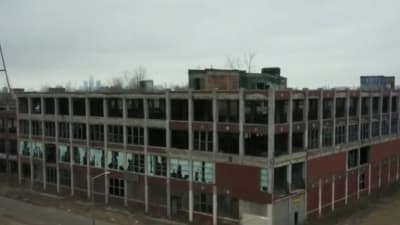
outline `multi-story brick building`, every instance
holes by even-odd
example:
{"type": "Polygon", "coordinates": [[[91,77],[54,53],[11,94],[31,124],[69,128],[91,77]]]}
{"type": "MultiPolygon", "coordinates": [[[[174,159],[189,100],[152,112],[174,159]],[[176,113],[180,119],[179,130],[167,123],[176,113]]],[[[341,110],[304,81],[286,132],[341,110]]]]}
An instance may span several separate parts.
{"type": "Polygon", "coordinates": [[[400,145],[399,134],[400,92],[396,90],[327,89],[303,90],[286,89],[254,90],[223,90],[216,90],[101,92],[26,92],[17,94],[17,126],[19,147],[18,168],[20,182],[48,191],[88,198],[92,195],[90,184],[91,177],[106,171],[111,172],[94,183],[94,196],[108,204],[117,204],[139,209],[153,215],[200,224],[300,224],[307,218],[312,218],[334,210],[398,180],[400,145]]]}

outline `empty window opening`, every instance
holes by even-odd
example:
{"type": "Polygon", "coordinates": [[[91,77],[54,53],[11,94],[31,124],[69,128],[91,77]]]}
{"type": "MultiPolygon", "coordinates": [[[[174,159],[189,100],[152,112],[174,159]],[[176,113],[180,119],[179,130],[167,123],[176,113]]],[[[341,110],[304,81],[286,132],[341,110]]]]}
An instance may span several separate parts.
{"type": "Polygon", "coordinates": [[[85,116],[86,114],[86,102],[84,98],[73,98],[73,115],[78,116],[85,116]]]}
{"type": "Polygon", "coordinates": [[[212,101],[210,100],[194,100],[193,103],[194,120],[197,121],[212,121],[213,119],[212,101]]]}
{"type": "Polygon", "coordinates": [[[304,177],[304,163],[297,163],[292,165],[292,176],[291,181],[292,189],[303,189],[305,188],[304,177]]]}
{"type": "Polygon", "coordinates": [[[360,149],[360,165],[364,165],[369,163],[370,155],[370,146],[366,146],[361,148],[360,149]]]}
{"type": "Polygon", "coordinates": [[[171,130],[171,146],[172,148],[183,149],[188,149],[188,131],[186,130],[171,130]]]}
{"type": "Polygon", "coordinates": [[[279,124],[282,123],[286,123],[287,121],[288,105],[288,101],[286,100],[277,100],[275,104],[275,123],[279,124]]]}
{"type": "Polygon", "coordinates": [[[380,110],[379,105],[380,97],[372,97],[372,106],[373,114],[378,114],[380,110]]]}
{"type": "Polygon", "coordinates": [[[73,138],[75,139],[86,140],[86,124],[82,123],[74,123],[72,124],[73,134],[73,138]]]}
{"type": "Polygon", "coordinates": [[[218,132],[218,151],[223,153],[234,154],[238,154],[239,152],[239,135],[238,133],[222,132],[218,132]]]}
{"type": "Polygon", "coordinates": [[[59,157],[59,162],[65,163],[69,163],[70,161],[70,147],[66,145],[58,145],[59,157]]]}
{"type": "Polygon", "coordinates": [[[259,133],[246,133],[244,134],[245,144],[245,155],[256,156],[264,156],[264,157],[268,156],[268,136],[267,134],[259,133]]]}
{"type": "Polygon", "coordinates": [[[148,175],[153,176],[161,176],[165,177],[167,172],[166,170],[167,168],[167,162],[166,157],[154,155],[148,155],[147,161],[148,160],[147,164],[148,168],[148,175]]]}
{"type": "Polygon", "coordinates": [[[32,129],[31,131],[32,135],[37,136],[41,136],[42,134],[42,123],[41,121],[33,120],[31,122],[32,127],[31,125],[31,129],[32,129]]]}
{"type": "Polygon", "coordinates": [[[322,143],[323,147],[328,147],[332,146],[333,142],[333,128],[331,127],[325,127],[323,128],[322,137],[322,143]]]}
{"type": "Polygon", "coordinates": [[[398,122],[399,122],[398,118],[392,118],[391,123],[391,133],[393,134],[397,134],[398,132],[398,122]]]}
{"type": "Polygon", "coordinates": [[[285,166],[281,167],[279,167],[274,169],[274,191],[276,196],[280,196],[285,195],[289,193],[288,181],[287,176],[287,167],[285,166]]]}
{"type": "Polygon", "coordinates": [[[46,124],[44,124],[45,128],[45,136],[48,137],[55,137],[55,122],[47,121],[43,122],[46,124]]]}
{"type": "Polygon", "coordinates": [[[210,131],[193,131],[193,150],[201,151],[212,152],[213,150],[213,133],[210,131]]]}
{"type": "Polygon", "coordinates": [[[70,137],[69,124],[68,122],[59,122],[59,132],[58,134],[60,138],[64,138],[66,139],[70,137]]]}
{"type": "Polygon", "coordinates": [[[398,109],[396,108],[398,108],[397,103],[398,105],[397,101],[398,97],[396,96],[392,96],[392,102],[391,107],[392,105],[391,112],[397,112],[398,109]]]}
{"type": "Polygon", "coordinates": [[[366,189],[366,176],[365,172],[361,172],[359,178],[359,189],[362,190],[366,189]]]}
{"type": "Polygon", "coordinates": [[[358,166],[358,149],[353,149],[355,150],[348,151],[348,156],[347,154],[348,160],[348,169],[353,168],[358,166]]]}
{"type": "Polygon", "coordinates": [[[126,126],[127,132],[127,144],[132,145],[143,145],[144,143],[144,129],[141,127],[136,127],[128,126],[127,128],[126,126]]]}
{"type": "Polygon", "coordinates": [[[368,123],[362,123],[361,126],[361,140],[364,140],[369,138],[370,136],[370,124],[368,123]]]}
{"type": "Polygon", "coordinates": [[[346,140],[346,126],[337,126],[335,129],[335,144],[337,145],[344,144],[346,140]]]}
{"type": "Polygon", "coordinates": [[[162,147],[166,147],[166,130],[162,128],[148,128],[148,144],[151,146],[162,147]]]}
{"type": "Polygon", "coordinates": [[[171,102],[171,119],[174,120],[184,120],[184,121],[188,120],[188,100],[180,99],[172,99],[171,102]]]}
{"type": "Polygon", "coordinates": [[[166,112],[165,99],[148,99],[148,108],[149,118],[152,119],[165,119],[166,117],[166,112]]]}
{"type": "Polygon", "coordinates": [[[379,121],[376,121],[372,122],[372,137],[376,137],[379,136],[380,130],[379,131],[380,127],[380,123],[379,121]]]}
{"type": "Polygon", "coordinates": [[[57,183],[57,169],[54,167],[46,167],[46,181],[47,183],[56,185],[57,183]]]}
{"type": "Polygon", "coordinates": [[[71,175],[69,170],[65,169],[59,169],[60,183],[60,185],[64,186],[68,186],[68,188],[71,184],[71,175]]]}
{"type": "Polygon", "coordinates": [[[358,114],[358,110],[359,98],[357,97],[352,97],[350,98],[349,109],[349,116],[357,116],[358,114]]]}
{"type": "Polygon", "coordinates": [[[50,163],[55,164],[57,160],[56,145],[54,144],[45,144],[45,157],[46,163],[50,163]]]}
{"type": "Polygon", "coordinates": [[[388,96],[384,96],[382,99],[382,113],[388,113],[389,111],[389,98],[388,96]]]}
{"type": "Polygon", "coordinates": [[[41,99],[39,98],[32,98],[31,101],[31,113],[34,114],[41,114],[42,110],[41,99]]]}
{"type": "Polygon", "coordinates": [[[336,118],[340,118],[345,117],[346,106],[346,102],[345,98],[336,98],[336,118]]]}
{"type": "Polygon", "coordinates": [[[29,109],[28,111],[28,98],[24,97],[20,97],[22,98],[18,98],[19,113],[28,113],[29,109]]]}
{"type": "Polygon", "coordinates": [[[189,163],[187,160],[175,159],[170,159],[170,176],[173,178],[188,180],[190,179],[190,168],[189,163]]]}
{"type": "Polygon", "coordinates": [[[144,159],[144,155],[142,154],[131,153],[127,153],[128,171],[139,173],[144,173],[144,163],[145,165],[144,159]]]}
{"type": "Polygon", "coordinates": [[[20,135],[29,135],[29,131],[30,127],[29,124],[29,120],[21,120],[18,122],[20,123],[19,126],[20,126],[19,129],[20,135]]]}
{"type": "Polygon", "coordinates": [[[387,119],[383,119],[381,123],[382,129],[382,135],[388,135],[389,133],[389,121],[387,119]]]}
{"type": "Polygon", "coordinates": [[[219,100],[218,103],[218,112],[219,122],[238,122],[239,112],[239,102],[236,100],[219,100]]]}
{"type": "Polygon", "coordinates": [[[309,99],[309,107],[308,111],[309,109],[308,119],[311,120],[318,120],[319,103],[319,99],[309,99]]]}
{"type": "Polygon", "coordinates": [[[58,101],[58,114],[61,115],[69,115],[69,102],[68,98],[59,98],[58,101]]]}
{"type": "Polygon", "coordinates": [[[370,107],[370,98],[368,97],[362,97],[362,103],[361,110],[362,115],[369,115],[370,107]]]}
{"type": "Polygon", "coordinates": [[[35,159],[41,159],[39,160],[43,159],[44,155],[44,147],[42,143],[38,143],[34,142],[32,143],[30,143],[31,153],[32,151],[32,157],[35,159]]]}
{"type": "Polygon", "coordinates": [[[319,147],[319,129],[317,128],[309,128],[308,133],[308,148],[310,149],[314,149],[319,147]]]}
{"type": "Polygon", "coordinates": [[[292,114],[293,120],[294,122],[303,121],[304,104],[304,100],[294,100],[293,103],[293,110],[292,114]]]}
{"type": "Polygon", "coordinates": [[[102,117],[104,116],[103,99],[101,98],[91,98],[90,100],[89,98],[90,114],[92,116],[102,117]]]}
{"type": "Polygon", "coordinates": [[[107,100],[108,116],[111,117],[122,117],[123,115],[123,106],[122,99],[116,98],[111,98],[107,100]]]}
{"type": "Polygon", "coordinates": [[[275,134],[275,156],[283,155],[288,153],[288,133],[282,133],[278,134],[275,134]]]}
{"type": "Polygon", "coordinates": [[[9,154],[14,156],[17,155],[18,149],[17,141],[15,140],[9,140],[10,149],[9,150],[9,154]]]}
{"type": "Polygon", "coordinates": [[[245,122],[247,123],[260,124],[267,124],[268,122],[268,102],[266,101],[260,101],[250,100],[245,102],[245,122]]]}
{"type": "Polygon", "coordinates": [[[294,152],[298,152],[303,150],[304,148],[304,133],[302,132],[293,132],[292,137],[292,151],[294,152]]]}
{"type": "Polygon", "coordinates": [[[332,118],[333,99],[323,99],[323,119],[327,119],[332,118]]]}
{"type": "Polygon", "coordinates": [[[73,147],[73,156],[74,164],[77,165],[81,165],[83,166],[87,164],[87,152],[85,148],[81,147],[73,147]]]}
{"type": "Polygon", "coordinates": [[[107,135],[108,139],[108,142],[118,144],[123,144],[123,126],[119,125],[108,125],[108,131],[107,135]]]}
{"type": "Polygon", "coordinates": [[[89,128],[90,136],[90,141],[104,142],[104,125],[100,124],[91,124],[89,128]]]}
{"type": "Polygon", "coordinates": [[[144,118],[144,112],[143,99],[128,99],[126,100],[127,108],[127,117],[130,118],[144,118]]]}
{"type": "Polygon", "coordinates": [[[358,140],[358,124],[353,124],[349,125],[349,142],[353,142],[358,140]]]}
{"type": "Polygon", "coordinates": [[[53,98],[44,98],[44,104],[45,104],[44,108],[45,110],[45,114],[51,115],[55,114],[55,99],[53,98]]]}

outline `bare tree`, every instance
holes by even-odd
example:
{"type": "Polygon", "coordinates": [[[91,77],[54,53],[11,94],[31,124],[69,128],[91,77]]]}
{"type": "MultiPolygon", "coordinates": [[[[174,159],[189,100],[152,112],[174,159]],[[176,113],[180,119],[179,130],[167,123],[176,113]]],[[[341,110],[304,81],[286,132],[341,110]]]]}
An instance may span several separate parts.
{"type": "Polygon", "coordinates": [[[254,59],[256,55],[256,53],[254,52],[248,52],[244,54],[243,57],[235,56],[227,56],[226,58],[226,62],[225,66],[230,69],[246,69],[248,73],[249,72],[252,72],[254,68],[254,59]]]}
{"type": "Polygon", "coordinates": [[[234,56],[227,56],[226,58],[226,62],[225,66],[230,69],[241,69],[242,67],[242,65],[240,57],[234,56]]]}
{"type": "Polygon", "coordinates": [[[135,89],[139,87],[140,80],[141,81],[147,79],[147,70],[146,68],[142,66],[138,66],[138,67],[131,71],[125,71],[125,72],[124,76],[128,78],[127,81],[127,89],[135,89]]]}
{"type": "Polygon", "coordinates": [[[254,59],[256,55],[256,53],[254,52],[248,52],[244,54],[243,58],[243,62],[246,68],[248,73],[252,72],[254,66],[253,63],[254,59]]]}

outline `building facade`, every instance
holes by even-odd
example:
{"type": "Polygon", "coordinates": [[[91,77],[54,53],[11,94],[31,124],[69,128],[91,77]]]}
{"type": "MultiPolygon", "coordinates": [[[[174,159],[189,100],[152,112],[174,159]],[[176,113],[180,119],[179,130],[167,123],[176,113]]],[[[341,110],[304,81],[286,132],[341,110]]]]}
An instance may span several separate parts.
{"type": "Polygon", "coordinates": [[[365,91],[360,89],[333,89],[299,90],[287,89],[262,91],[241,89],[234,91],[196,91],[124,92],[85,93],[75,92],[24,92],[17,95],[18,179],[20,183],[41,190],[86,198],[91,196],[90,178],[107,170],[111,173],[93,183],[96,200],[109,204],[121,205],[153,215],[196,224],[300,224],[305,220],[323,215],[399,180],[400,142],[399,138],[400,92],[396,90],[365,91]]]}
{"type": "Polygon", "coordinates": [[[360,79],[360,84],[362,89],[373,89],[377,90],[384,89],[395,89],[395,77],[393,76],[373,75],[368,75],[364,76],[361,76],[360,79]]]}

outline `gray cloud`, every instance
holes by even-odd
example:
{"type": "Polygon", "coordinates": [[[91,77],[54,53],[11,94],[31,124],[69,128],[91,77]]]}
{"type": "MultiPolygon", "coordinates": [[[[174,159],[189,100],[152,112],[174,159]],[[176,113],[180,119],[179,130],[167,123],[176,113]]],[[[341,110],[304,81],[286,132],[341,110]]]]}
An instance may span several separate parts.
{"type": "Polygon", "coordinates": [[[0,5],[0,40],[3,46],[13,86],[37,88],[44,84],[61,84],[71,81],[78,82],[92,75],[105,81],[129,69],[142,65],[147,67],[151,77],[160,83],[167,82],[185,82],[187,78],[187,69],[197,67],[224,67],[226,55],[241,55],[247,51],[255,51],[257,55],[255,61],[257,69],[266,66],[281,66],[284,74],[289,78],[289,85],[294,87],[351,86],[357,85],[360,74],[378,74],[397,75],[400,70],[398,59],[400,32],[397,28],[400,18],[397,10],[400,6],[396,0],[383,0],[323,1],[319,0],[293,1],[235,1],[221,0],[217,1],[159,0],[136,1],[120,0],[55,1],[51,0],[1,0],[0,5]]]}

